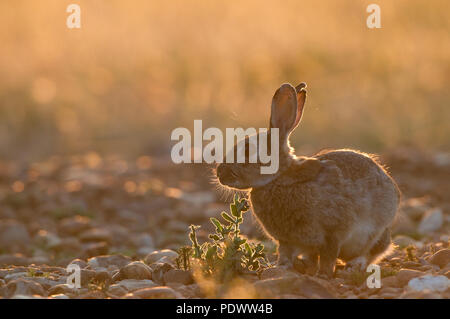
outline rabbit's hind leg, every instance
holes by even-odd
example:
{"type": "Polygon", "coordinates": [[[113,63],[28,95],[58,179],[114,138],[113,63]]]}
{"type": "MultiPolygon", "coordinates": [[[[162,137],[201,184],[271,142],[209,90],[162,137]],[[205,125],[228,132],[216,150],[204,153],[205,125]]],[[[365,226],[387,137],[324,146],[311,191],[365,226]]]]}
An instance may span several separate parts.
{"type": "Polygon", "coordinates": [[[386,251],[389,246],[391,242],[391,233],[389,228],[386,228],[378,238],[372,246],[369,251],[366,255],[355,258],[351,260],[347,263],[345,268],[351,271],[365,271],[366,267],[381,254],[386,251]]]}

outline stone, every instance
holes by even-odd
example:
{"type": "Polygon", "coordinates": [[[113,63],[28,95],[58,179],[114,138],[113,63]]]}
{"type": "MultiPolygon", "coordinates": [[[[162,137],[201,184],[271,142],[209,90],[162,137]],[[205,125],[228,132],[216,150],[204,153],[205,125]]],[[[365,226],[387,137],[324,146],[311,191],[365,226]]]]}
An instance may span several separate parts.
{"type": "Polygon", "coordinates": [[[323,282],[315,279],[314,277],[305,276],[297,277],[291,277],[281,277],[262,280],[255,282],[254,287],[260,296],[265,297],[275,297],[281,294],[292,294],[301,295],[307,298],[324,298],[328,299],[336,297],[330,286],[323,282]]]}
{"type": "Polygon", "coordinates": [[[268,279],[272,278],[285,277],[289,275],[293,276],[297,276],[297,274],[291,271],[290,271],[283,267],[276,266],[274,267],[266,268],[261,272],[260,277],[261,280],[268,279]]]}
{"type": "Polygon", "coordinates": [[[407,261],[402,264],[403,269],[404,268],[414,269],[416,270],[420,269],[420,267],[424,266],[419,262],[411,261],[407,261]]]}
{"type": "Polygon", "coordinates": [[[115,286],[119,286],[125,289],[130,292],[140,289],[147,288],[152,288],[158,286],[158,285],[151,280],[146,280],[148,279],[142,280],[130,279],[126,279],[117,282],[113,285],[109,287],[115,286]]]}
{"type": "Polygon", "coordinates": [[[88,265],[89,264],[85,261],[81,259],[75,259],[71,261],[68,265],[73,265],[71,264],[77,265],[82,269],[86,268],[88,265]]]}
{"type": "Polygon", "coordinates": [[[115,280],[120,279],[120,280],[127,279],[152,279],[152,269],[144,263],[140,261],[136,261],[128,264],[122,268],[120,270],[116,277],[115,275],[115,280]]]}
{"type": "Polygon", "coordinates": [[[441,228],[444,222],[443,212],[440,208],[436,208],[428,211],[425,213],[418,227],[418,232],[422,234],[428,234],[433,232],[441,228]]]}
{"type": "Polygon", "coordinates": [[[410,245],[415,245],[416,241],[413,239],[407,236],[403,235],[398,235],[393,239],[393,243],[399,246],[402,248],[406,247],[410,245]]]}
{"type": "Polygon", "coordinates": [[[107,230],[103,228],[94,228],[87,230],[80,234],[79,237],[82,243],[83,242],[105,242],[110,243],[112,239],[111,233],[107,230]]]}
{"type": "Polygon", "coordinates": [[[20,278],[27,277],[28,273],[27,271],[20,271],[18,272],[12,272],[8,274],[4,277],[7,282],[20,278]]]}
{"type": "Polygon", "coordinates": [[[171,269],[164,274],[164,281],[166,284],[171,283],[179,283],[184,285],[188,285],[193,283],[193,278],[191,272],[183,270],[177,269],[171,269]]]}
{"type": "Polygon", "coordinates": [[[106,298],[106,296],[104,292],[97,290],[93,291],[90,291],[83,294],[77,296],[78,299],[102,299],[106,298]]]}
{"type": "Polygon", "coordinates": [[[71,288],[66,284],[58,284],[60,285],[56,285],[48,289],[48,293],[50,296],[62,294],[75,294],[77,293],[77,289],[75,288],[71,288]]]}
{"type": "Polygon", "coordinates": [[[390,276],[381,279],[381,286],[384,287],[392,287],[396,288],[400,286],[400,285],[398,281],[396,276],[390,276]]]}
{"type": "Polygon", "coordinates": [[[153,268],[152,277],[153,281],[154,281],[161,285],[164,285],[164,274],[169,271],[175,268],[170,264],[166,263],[158,263],[156,264],[152,264],[153,268]]]}
{"type": "Polygon", "coordinates": [[[154,247],[154,243],[153,239],[150,235],[145,233],[141,233],[133,237],[132,240],[133,244],[137,247],[154,247]]]}
{"type": "Polygon", "coordinates": [[[441,292],[447,290],[450,286],[450,280],[446,277],[441,275],[437,276],[430,275],[426,275],[421,277],[412,279],[408,284],[409,288],[416,291],[423,291],[427,290],[432,291],[439,291],[441,292]]]}
{"type": "Polygon", "coordinates": [[[21,278],[10,281],[6,286],[6,296],[10,298],[15,295],[23,295],[30,296],[34,295],[45,296],[46,294],[44,288],[40,284],[33,281],[21,278]]]}
{"type": "Polygon", "coordinates": [[[116,296],[120,297],[128,293],[128,290],[123,287],[123,286],[116,284],[109,286],[108,290],[108,294],[109,293],[116,296]]]}
{"type": "Polygon", "coordinates": [[[102,255],[104,256],[99,256],[93,257],[88,260],[88,265],[93,269],[101,267],[102,268],[108,268],[108,266],[113,265],[117,266],[118,268],[122,268],[128,264],[132,261],[130,257],[122,255],[102,255]]]}
{"type": "Polygon", "coordinates": [[[144,257],[148,255],[149,254],[154,251],[154,247],[139,247],[136,251],[136,255],[140,257],[144,257]]]}
{"type": "Polygon", "coordinates": [[[403,299],[442,299],[441,295],[438,293],[436,293],[428,291],[419,291],[410,290],[406,291],[398,298],[403,299]]]}
{"type": "Polygon", "coordinates": [[[175,251],[168,249],[164,249],[162,250],[154,251],[146,256],[144,262],[148,265],[158,262],[161,258],[166,257],[174,262],[178,255],[175,251]]]}
{"type": "Polygon", "coordinates": [[[62,280],[53,280],[48,278],[42,277],[28,277],[27,279],[35,282],[40,284],[45,290],[47,290],[51,287],[57,285],[65,283],[67,281],[60,279],[62,280]]]}
{"type": "Polygon", "coordinates": [[[56,247],[57,246],[61,244],[61,239],[55,234],[48,232],[45,230],[40,230],[33,239],[36,244],[40,246],[44,246],[50,248],[56,247]]]}
{"type": "Polygon", "coordinates": [[[94,279],[95,282],[98,283],[104,284],[108,286],[111,282],[112,281],[112,277],[110,273],[107,271],[100,270],[95,272],[94,279]]]}
{"type": "Polygon", "coordinates": [[[411,279],[425,275],[423,272],[415,270],[409,269],[400,269],[396,275],[398,284],[402,287],[408,284],[408,283],[411,279]]]}
{"type": "MultiPolygon", "coordinates": [[[[189,285],[181,285],[175,289],[176,291],[182,295],[182,297],[190,299],[204,297],[201,290],[197,284],[193,284],[189,285]]],[[[173,288],[174,290],[174,287],[170,287],[173,288]]]]}
{"type": "Polygon", "coordinates": [[[181,199],[190,203],[196,206],[197,207],[202,207],[206,205],[215,201],[215,196],[213,192],[209,191],[200,191],[198,192],[182,193],[181,198],[181,199]]]}
{"type": "Polygon", "coordinates": [[[14,220],[0,220],[0,247],[8,252],[16,252],[28,248],[31,240],[27,228],[22,224],[14,220]]]}
{"type": "Polygon", "coordinates": [[[51,246],[47,247],[50,249],[55,252],[63,252],[65,253],[70,252],[74,253],[79,254],[80,251],[82,247],[78,239],[74,237],[66,237],[64,238],[63,238],[58,241],[54,241],[51,246]]]}
{"type": "Polygon", "coordinates": [[[446,265],[450,263],[450,249],[441,249],[435,253],[430,257],[429,262],[440,267],[440,268],[444,268],[446,265]]]}
{"type": "Polygon", "coordinates": [[[103,255],[107,254],[109,250],[109,246],[108,246],[107,242],[97,242],[95,243],[90,243],[84,246],[82,254],[85,258],[89,258],[94,256],[103,255]]]}
{"type": "Polygon", "coordinates": [[[415,232],[416,228],[416,225],[414,221],[407,215],[406,215],[404,211],[399,211],[391,227],[391,230],[393,234],[402,234],[415,232]]]}
{"type": "Polygon", "coordinates": [[[50,263],[50,258],[49,258],[45,256],[37,256],[29,258],[29,264],[42,265],[46,265],[50,263]]]}
{"type": "Polygon", "coordinates": [[[425,202],[424,198],[411,198],[406,200],[405,200],[401,206],[401,211],[402,211],[412,219],[416,221],[420,220],[423,215],[428,208],[429,208],[425,202]]]}
{"type": "Polygon", "coordinates": [[[9,299],[43,299],[43,297],[38,295],[27,295],[17,294],[13,296],[9,299]]]}
{"type": "Polygon", "coordinates": [[[54,295],[52,295],[52,296],[48,298],[52,299],[70,299],[69,296],[62,294],[58,294],[54,295]]]}
{"type": "Polygon", "coordinates": [[[175,299],[182,298],[182,296],[174,290],[172,288],[159,286],[159,287],[150,288],[146,288],[134,291],[133,293],[128,294],[123,298],[130,299],[175,299]]]}
{"type": "MultiPolygon", "coordinates": [[[[282,294],[284,295],[280,295],[280,299],[307,299],[304,296],[292,294],[282,294]]],[[[357,297],[355,296],[354,296],[355,298],[357,297]]]]}
{"type": "Polygon", "coordinates": [[[91,228],[91,221],[89,217],[84,216],[76,215],[77,216],[69,217],[62,219],[59,225],[59,231],[61,235],[67,236],[71,236],[78,235],[78,234],[91,228]]]}
{"type": "Polygon", "coordinates": [[[81,269],[81,285],[84,287],[88,285],[95,277],[96,273],[94,270],[86,269],[81,269]]]}
{"type": "Polygon", "coordinates": [[[21,254],[12,254],[14,255],[8,254],[3,254],[5,255],[0,255],[0,266],[3,265],[8,266],[12,265],[19,266],[25,266],[29,265],[29,259],[21,254]]]}

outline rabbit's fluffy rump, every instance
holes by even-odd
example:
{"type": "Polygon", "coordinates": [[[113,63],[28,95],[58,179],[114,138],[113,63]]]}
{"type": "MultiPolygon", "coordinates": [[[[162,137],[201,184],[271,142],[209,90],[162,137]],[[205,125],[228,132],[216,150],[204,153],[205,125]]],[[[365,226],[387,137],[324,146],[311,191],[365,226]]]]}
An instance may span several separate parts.
{"type": "Polygon", "coordinates": [[[295,258],[295,250],[303,254],[315,256],[325,251],[331,243],[338,246],[338,257],[346,262],[363,256],[369,262],[388,247],[390,242],[381,237],[386,233],[395,216],[399,202],[399,191],[395,184],[382,167],[366,154],[349,150],[338,150],[320,154],[310,159],[299,159],[277,179],[261,188],[253,188],[251,192],[251,201],[253,205],[253,211],[268,235],[279,241],[281,245],[292,246],[293,256],[286,256],[295,258]],[[303,170],[309,170],[304,161],[318,162],[321,168],[315,177],[308,181],[294,179],[296,174],[304,174],[303,170]],[[371,249],[376,245],[379,239],[386,241],[386,246],[371,253],[371,249]],[[291,177],[289,185],[285,181],[283,175],[291,177]]]}

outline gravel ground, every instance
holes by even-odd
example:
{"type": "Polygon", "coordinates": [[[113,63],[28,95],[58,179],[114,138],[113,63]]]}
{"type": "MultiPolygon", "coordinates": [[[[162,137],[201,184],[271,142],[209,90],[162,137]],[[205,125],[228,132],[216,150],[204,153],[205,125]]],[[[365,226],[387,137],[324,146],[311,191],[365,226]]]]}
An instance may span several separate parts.
{"type": "MultiPolygon", "coordinates": [[[[403,202],[393,229],[394,249],[379,264],[381,271],[381,288],[368,288],[366,282],[367,273],[346,271],[342,262],[337,265],[335,278],[329,280],[301,274],[292,269],[273,267],[256,274],[245,275],[224,287],[216,283],[213,290],[210,283],[200,279],[188,271],[175,268],[176,248],[188,244],[188,226],[192,224],[201,225],[198,235],[201,240],[206,240],[208,233],[214,231],[208,219],[227,209],[230,197],[216,190],[211,180],[211,170],[207,166],[195,164],[183,166],[171,164],[170,159],[142,157],[132,161],[113,157],[101,157],[94,153],[70,157],[52,157],[45,161],[28,165],[15,162],[0,162],[0,298],[200,298],[204,297],[293,298],[450,298],[450,249],[449,245],[450,223],[450,153],[430,154],[413,149],[403,149],[384,153],[382,157],[403,192],[403,202]],[[67,283],[69,273],[66,267],[77,264],[81,270],[81,288],[71,288],[67,283]]],[[[250,238],[264,242],[271,261],[275,259],[275,245],[265,238],[248,213],[241,230],[250,238]]]]}

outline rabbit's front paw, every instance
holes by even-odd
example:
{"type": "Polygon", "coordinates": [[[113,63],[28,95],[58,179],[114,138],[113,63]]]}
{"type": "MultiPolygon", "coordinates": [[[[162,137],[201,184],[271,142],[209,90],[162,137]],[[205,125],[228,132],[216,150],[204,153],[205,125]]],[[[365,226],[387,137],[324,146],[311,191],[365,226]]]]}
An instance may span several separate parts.
{"type": "Polygon", "coordinates": [[[280,266],[285,266],[291,268],[293,268],[293,256],[295,256],[298,254],[296,248],[292,246],[287,243],[279,241],[278,253],[278,257],[277,264],[280,266]]]}
{"type": "Polygon", "coordinates": [[[295,258],[293,262],[293,265],[296,270],[301,273],[311,275],[315,275],[318,269],[318,256],[300,256],[302,257],[295,258]]]}

